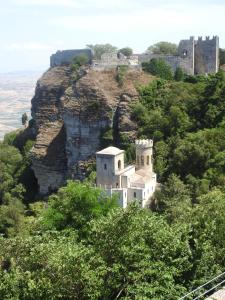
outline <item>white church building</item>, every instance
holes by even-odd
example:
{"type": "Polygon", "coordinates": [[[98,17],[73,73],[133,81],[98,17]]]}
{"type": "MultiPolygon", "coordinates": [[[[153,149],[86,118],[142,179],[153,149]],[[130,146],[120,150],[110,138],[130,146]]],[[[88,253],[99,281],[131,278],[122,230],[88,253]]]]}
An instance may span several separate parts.
{"type": "Polygon", "coordinates": [[[152,158],[153,150],[153,140],[136,140],[135,144],[136,146],[136,164],[127,166],[124,165],[124,151],[111,146],[96,153],[97,182],[97,186],[106,190],[108,194],[118,193],[120,204],[124,209],[131,201],[139,200],[142,207],[146,207],[149,203],[151,197],[155,191],[157,183],[156,175],[153,171],[153,162],[152,158]]]}

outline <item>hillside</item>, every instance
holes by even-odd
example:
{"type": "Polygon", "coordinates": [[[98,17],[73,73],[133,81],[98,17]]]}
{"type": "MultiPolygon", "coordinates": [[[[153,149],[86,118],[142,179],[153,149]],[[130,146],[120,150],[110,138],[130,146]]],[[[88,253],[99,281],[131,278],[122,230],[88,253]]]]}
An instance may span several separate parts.
{"type": "Polygon", "coordinates": [[[8,134],[0,145],[0,234],[0,297],[4,299],[112,299],[177,299],[222,273],[225,268],[224,252],[225,208],[225,72],[204,76],[186,76],[183,81],[165,80],[142,73],[127,73],[121,83],[116,72],[98,72],[81,69],[75,74],[67,67],[51,68],[38,82],[32,105],[33,120],[24,132],[8,134]],[[153,194],[150,207],[142,209],[137,200],[125,209],[118,207],[118,199],[107,195],[95,186],[94,157],[94,150],[109,144],[118,145],[125,150],[127,160],[132,161],[136,157],[131,141],[136,137],[154,139],[153,166],[162,187],[153,194]],[[37,190],[37,183],[31,168],[33,168],[41,186],[42,193],[50,192],[62,184],[67,177],[82,178],[90,171],[90,175],[81,182],[72,180],[43,200],[37,190]]]}
{"type": "Polygon", "coordinates": [[[115,79],[117,74],[115,70],[103,71],[98,71],[86,69],[81,70],[80,79],[73,80],[73,73],[70,68],[61,66],[52,68],[44,74],[37,84],[35,95],[32,101],[32,116],[34,120],[37,134],[37,139],[32,153],[32,157],[33,168],[39,184],[41,193],[45,194],[56,189],[63,184],[68,177],[80,179],[84,178],[87,168],[88,160],[92,160],[96,151],[100,148],[101,144],[106,136],[115,144],[118,144],[119,137],[124,134],[128,136],[131,142],[136,136],[136,124],[131,121],[131,112],[130,105],[138,100],[138,94],[137,87],[141,85],[146,85],[152,81],[152,76],[143,72],[135,71],[129,71],[124,78],[122,85],[115,79]]]}

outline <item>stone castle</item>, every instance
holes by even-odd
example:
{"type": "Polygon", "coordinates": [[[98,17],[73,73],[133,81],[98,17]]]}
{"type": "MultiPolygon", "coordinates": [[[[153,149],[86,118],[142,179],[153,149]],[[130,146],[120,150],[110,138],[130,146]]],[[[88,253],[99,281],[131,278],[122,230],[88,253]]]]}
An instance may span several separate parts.
{"type": "Polygon", "coordinates": [[[153,161],[152,157],[153,151],[153,140],[136,140],[135,144],[136,148],[136,164],[134,165],[124,166],[124,151],[111,146],[96,153],[97,184],[98,187],[105,189],[110,196],[114,193],[119,194],[120,205],[124,208],[132,201],[139,200],[142,207],[145,207],[149,205],[150,199],[155,191],[157,183],[156,179],[156,175],[153,171],[153,161]]]}
{"type": "Polygon", "coordinates": [[[203,74],[214,73],[218,72],[219,66],[219,37],[215,36],[211,39],[208,35],[205,40],[201,36],[196,41],[193,36],[186,40],[181,40],[178,46],[178,50],[177,55],[165,55],[146,53],[140,55],[139,58],[141,62],[146,62],[154,58],[161,58],[167,62],[171,66],[174,72],[180,66],[188,75],[203,74]]]}
{"type": "Polygon", "coordinates": [[[50,66],[53,67],[72,63],[73,58],[82,54],[86,55],[89,59],[89,63],[93,69],[99,70],[115,68],[115,67],[123,65],[127,66],[131,69],[141,69],[142,62],[148,62],[154,58],[161,58],[170,66],[174,72],[179,67],[181,67],[185,73],[190,75],[201,74],[216,73],[219,68],[219,37],[214,35],[212,39],[208,35],[204,40],[201,36],[196,41],[193,36],[186,40],[181,40],[179,44],[177,54],[175,55],[170,55],[154,54],[146,52],[146,53],[134,55],[127,57],[119,53],[107,53],[103,54],[100,60],[94,60],[94,56],[91,49],[83,49],[58,51],[50,57],[50,66]]]}

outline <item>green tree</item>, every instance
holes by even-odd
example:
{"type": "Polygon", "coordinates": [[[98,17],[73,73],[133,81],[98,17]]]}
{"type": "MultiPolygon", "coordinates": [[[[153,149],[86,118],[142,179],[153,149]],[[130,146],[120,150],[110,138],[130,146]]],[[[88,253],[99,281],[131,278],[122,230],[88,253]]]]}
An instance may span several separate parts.
{"type": "Polygon", "coordinates": [[[170,80],[174,79],[173,78],[173,75],[171,67],[162,59],[160,58],[158,59],[155,58],[151,59],[149,63],[143,63],[143,69],[153,75],[158,76],[163,79],[170,80]]]}
{"type": "Polygon", "coordinates": [[[55,229],[60,230],[71,227],[78,230],[82,233],[86,232],[87,228],[87,223],[91,220],[99,217],[106,214],[113,208],[117,207],[117,202],[116,197],[111,198],[104,192],[101,189],[90,186],[88,183],[81,183],[72,181],[68,181],[67,186],[60,189],[57,194],[50,196],[47,209],[43,211],[43,221],[44,226],[48,229],[55,229]]]}
{"type": "Polygon", "coordinates": [[[130,57],[133,53],[133,49],[129,47],[124,47],[126,48],[122,48],[118,50],[118,53],[121,53],[127,57],[130,57]]]}
{"type": "Polygon", "coordinates": [[[23,112],[22,119],[22,125],[26,127],[28,123],[28,116],[26,112],[24,114],[23,112]]]}
{"type": "Polygon", "coordinates": [[[116,299],[117,297],[123,299],[175,299],[180,295],[185,294],[185,288],[180,284],[180,280],[184,271],[189,269],[190,266],[188,261],[189,251],[188,246],[185,240],[185,234],[175,228],[170,227],[162,218],[152,214],[147,210],[143,210],[135,206],[131,206],[125,210],[115,210],[106,216],[98,220],[91,222],[91,229],[88,241],[102,258],[107,266],[107,271],[104,291],[105,289],[104,299],[116,299]]]}
{"type": "Polygon", "coordinates": [[[88,58],[86,55],[78,55],[80,56],[76,56],[73,60],[73,63],[79,66],[82,66],[87,64],[89,59],[88,58]]]}
{"type": "Polygon", "coordinates": [[[149,47],[148,47],[147,51],[148,51],[154,54],[163,54],[167,55],[169,54],[173,55],[177,54],[177,45],[173,43],[162,41],[163,42],[159,42],[149,47]]]}
{"type": "Polygon", "coordinates": [[[52,232],[33,237],[10,239],[7,240],[0,238],[0,299],[54,299],[72,299],[76,300],[83,299],[99,299],[103,294],[104,283],[103,279],[107,268],[100,256],[95,253],[91,247],[87,247],[77,242],[76,234],[68,231],[63,233],[56,232],[52,232]]]}
{"type": "Polygon", "coordinates": [[[110,44],[96,44],[94,45],[91,44],[87,45],[87,47],[93,50],[94,54],[94,58],[97,59],[101,59],[102,54],[106,53],[110,53],[115,52],[117,51],[117,47],[113,46],[110,44]]]}
{"type": "Polygon", "coordinates": [[[181,67],[177,67],[175,72],[174,75],[174,79],[177,81],[183,81],[184,79],[184,75],[185,75],[181,67]]]}

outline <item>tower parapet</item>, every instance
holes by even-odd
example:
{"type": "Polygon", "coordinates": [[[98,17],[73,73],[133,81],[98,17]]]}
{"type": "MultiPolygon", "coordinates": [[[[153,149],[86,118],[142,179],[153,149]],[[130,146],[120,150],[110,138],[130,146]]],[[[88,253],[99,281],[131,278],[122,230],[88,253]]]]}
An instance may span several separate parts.
{"type": "Polygon", "coordinates": [[[211,39],[210,36],[206,36],[204,40],[200,36],[195,43],[194,61],[195,59],[195,74],[203,74],[214,73],[218,72],[219,66],[219,37],[214,35],[211,39]]]}
{"type": "Polygon", "coordinates": [[[137,140],[135,141],[136,149],[136,168],[137,170],[141,169],[145,169],[146,170],[150,173],[152,173],[153,169],[152,163],[153,145],[153,140],[148,139],[144,140],[144,139],[142,140],[137,140]]]}
{"type": "Polygon", "coordinates": [[[153,140],[147,139],[139,139],[141,140],[136,140],[135,142],[136,148],[142,148],[142,149],[146,148],[153,147],[153,140]]]}

